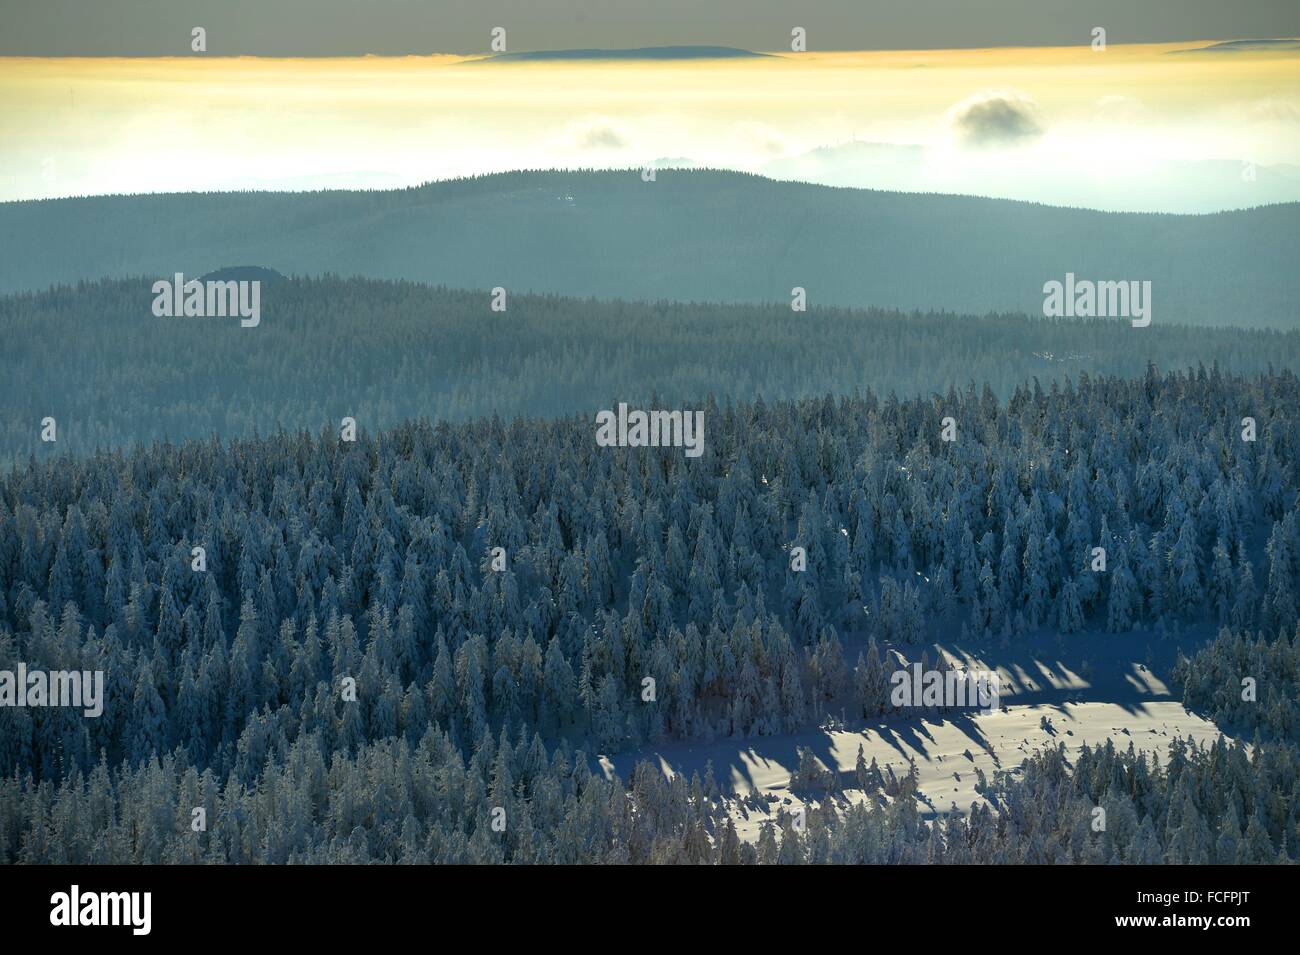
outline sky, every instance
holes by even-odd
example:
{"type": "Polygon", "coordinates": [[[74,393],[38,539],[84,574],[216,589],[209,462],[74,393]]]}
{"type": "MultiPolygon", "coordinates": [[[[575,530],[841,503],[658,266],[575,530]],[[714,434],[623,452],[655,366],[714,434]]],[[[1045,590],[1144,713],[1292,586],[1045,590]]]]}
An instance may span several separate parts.
{"type": "Polygon", "coordinates": [[[1300,35],[1300,4],[1293,0],[899,0],[481,0],[49,0],[0,0],[0,56],[164,56],[189,54],[190,29],[204,26],[214,55],[313,56],[468,54],[485,51],[492,27],[505,27],[511,43],[520,50],[671,45],[719,45],[761,50],[785,49],[793,26],[806,28],[811,50],[933,49],[1071,45],[1087,37],[1094,26],[1105,27],[1112,43],[1146,43],[1200,39],[1228,39],[1300,35]]]}
{"type": "Polygon", "coordinates": [[[1202,44],[863,53],[803,53],[756,59],[671,62],[480,63],[458,57],[280,59],[11,59],[0,69],[0,200],[87,194],[251,188],[383,188],[516,168],[630,167],[683,162],[813,181],[914,191],[949,191],[1120,209],[1201,211],[1235,204],[1217,200],[1204,207],[1152,202],[1153,186],[1170,182],[1170,165],[1196,173],[1177,199],[1192,201],[1218,186],[1245,197],[1237,206],[1270,198],[1268,176],[1248,182],[1241,163],[1295,167],[1295,196],[1300,200],[1300,54],[1284,53],[1178,53],[1202,44]],[[1075,198],[1080,182],[1100,184],[1102,201],[1075,198]],[[853,145],[878,144],[865,158],[853,145]]]}
{"type": "Polygon", "coordinates": [[[0,201],[94,194],[240,189],[383,188],[520,168],[709,166],[842,186],[984,195],[1121,211],[1207,212],[1300,198],[1300,48],[1204,53],[1215,40],[1300,34],[1300,3],[1102,2],[919,0],[895,5],[819,0],[804,4],[552,0],[471,2],[287,0],[195,4],[189,0],[50,0],[21,4],[0,0],[0,201]],[[508,50],[713,44],[769,50],[774,56],[730,60],[482,62],[493,23],[506,24],[508,50]],[[807,30],[807,52],[790,50],[790,18],[807,30]],[[206,29],[207,51],[191,50],[191,23],[206,29]],[[1105,48],[1093,44],[1093,24],[1105,27],[1105,48]],[[364,50],[418,55],[344,56],[364,50]]]}

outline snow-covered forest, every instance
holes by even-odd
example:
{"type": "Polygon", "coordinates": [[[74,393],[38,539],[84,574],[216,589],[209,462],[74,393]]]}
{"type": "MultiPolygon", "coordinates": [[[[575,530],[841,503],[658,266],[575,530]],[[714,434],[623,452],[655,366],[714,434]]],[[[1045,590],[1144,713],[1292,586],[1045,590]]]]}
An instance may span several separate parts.
{"type": "Polygon", "coordinates": [[[58,423],[58,449],[82,454],[150,441],[236,437],[322,427],[350,415],[371,431],[399,426],[413,418],[458,422],[490,417],[589,415],[622,401],[697,405],[712,394],[716,400],[793,399],[871,392],[903,399],[976,386],[1005,401],[1021,384],[1096,376],[1141,377],[1150,363],[1165,371],[1205,368],[1246,375],[1300,367],[1300,331],[1188,327],[1178,312],[1164,312],[1138,335],[1112,319],[1050,319],[1028,314],[963,314],[827,308],[820,288],[807,286],[808,312],[793,312],[788,298],[760,305],[583,299],[505,291],[504,312],[494,312],[490,291],[328,277],[267,281],[261,295],[262,321],[255,330],[227,318],[153,318],[149,280],[94,281],[0,298],[0,335],[8,360],[0,382],[0,462],[49,456],[37,423],[49,415],[58,423]]]}
{"type": "Polygon", "coordinates": [[[708,450],[696,460],[671,449],[600,449],[587,416],[406,424],[343,441],[335,429],[29,459],[0,478],[0,665],[105,671],[108,697],[99,720],[65,709],[0,708],[0,862],[224,861],[972,861],[1277,862],[1300,852],[1295,696],[1300,537],[1294,483],[1300,384],[1290,372],[1237,376],[1214,367],[1162,374],[1153,367],[1135,378],[1093,376],[1015,387],[1004,401],[987,387],[901,401],[863,388],[859,396],[704,403],[708,450]],[[906,776],[885,780],[869,767],[834,785],[861,791],[851,806],[828,794],[799,827],[780,811],[753,844],[740,842],[719,780],[665,775],[645,762],[625,781],[591,772],[591,757],[670,739],[754,738],[812,728],[832,703],[856,720],[885,713],[889,647],[958,632],[975,645],[1004,649],[1048,629],[1073,642],[1115,633],[1145,642],[1208,628],[1225,634],[1176,668],[1188,705],[1245,733],[1205,749],[1174,740],[1160,759],[1111,747],[1043,751],[980,785],[988,804],[963,817],[920,818],[906,776]],[[1260,681],[1255,710],[1232,701],[1243,675],[1260,681]],[[207,807],[207,831],[191,832],[191,807],[207,807]],[[1100,832],[1088,825],[1099,805],[1110,821],[1100,832]]]}

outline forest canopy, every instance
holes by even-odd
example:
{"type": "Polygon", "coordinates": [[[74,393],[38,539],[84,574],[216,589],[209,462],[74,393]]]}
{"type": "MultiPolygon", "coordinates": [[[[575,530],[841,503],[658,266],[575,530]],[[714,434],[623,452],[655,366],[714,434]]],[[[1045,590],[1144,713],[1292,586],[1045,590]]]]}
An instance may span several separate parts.
{"type": "Polygon", "coordinates": [[[1263,639],[1293,675],[1300,555],[1295,478],[1299,382],[1289,373],[1244,377],[1205,370],[1017,387],[1005,403],[984,388],[904,401],[876,396],[704,404],[711,438],[698,460],[668,449],[599,448],[584,416],[406,424],[342,442],[333,430],[171,444],[27,462],[0,479],[0,665],[105,671],[107,700],[98,720],[63,709],[0,708],[0,861],[1141,861],[1272,861],[1295,853],[1297,756],[1275,693],[1256,725],[1278,742],[1197,749],[1176,741],[1159,769],[1143,753],[1085,750],[1070,775],[1061,751],[1031,757],[1021,779],[998,778],[969,820],[920,821],[903,779],[871,807],[817,808],[804,835],[781,816],[752,847],[740,847],[711,780],[666,780],[656,768],[639,769],[627,785],[592,774],[588,756],[657,740],[776,734],[806,727],[832,701],[859,719],[883,713],[884,648],[958,630],[978,644],[1010,643],[1046,627],[1075,640],[1216,622],[1231,629],[1209,659],[1183,670],[1190,704],[1216,706],[1215,677],[1263,639]],[[1096,838],[1083,822],[1098,798],[1125,823],[1096,838]],[[207,806],[222,823],[190,839],[189,806],[207,806]],[[503,840],[489,826],[493,806],[517,820],[503,840]],[[1089,569],[1094,546],[1109,552],[1108,572],[1089,569]],[[959,422],[958,441],[941,440],[941,416],[959,422]],[[807,570],[792,573],[792,546],[807,550],[807,570]],[[647,675],[659,686],[652,706],[640,695],[647,675]],[[1256,440],[1244,440],[1244,416],[1257,420],[1256,440]],[[854,663],[845,649],[866,640],[854,663]]]}
{"type": "Polygon", "coordinates": [[[1044,386],[1085,375],[1143,376],[1149,363],[1166,372],[1213,368],[1245,375],[1300,367],[1300,332],[1191,328],[1159,320],[1136,330],[1126,320],[1052,319],[1020,315],[965,316],[813,307],[800,314],[786,304],[728,305],[609,301],[507,293],[505,312],[492,312],[490,293],[393,282],[302,278],[268,283],[261,297],[261,322],[247,329],[236,319],[153,316],[151,280],[104,281],[0,298],[0,336],[6,373],[0,377],[0,460],[67,450],[81,453],[157,440],[229,438],[338,425],[348,415],[369,429],[391,428],[417,417],[458,422],[491,416],[587,415],[628,402],[700,403],[711,395],[717,400],[785,399],[863,393],[911,398],[979,385],[1004,400],[1020,385],[1037,380],[1044,386]],[[57,422],[57,443],[42,443],[40,422],[50,416],[57,422]]]}

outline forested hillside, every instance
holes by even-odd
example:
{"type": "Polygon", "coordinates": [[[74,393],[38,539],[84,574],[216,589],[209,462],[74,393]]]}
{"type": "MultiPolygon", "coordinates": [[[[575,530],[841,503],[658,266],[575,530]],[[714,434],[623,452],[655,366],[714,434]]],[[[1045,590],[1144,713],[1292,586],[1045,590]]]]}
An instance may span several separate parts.
{"type": "Polygon", "coordinates": [[[1196,751],[1176,743],[1162,769],[1135,754],[1087,751],[1069,776],[1061,753],[1035,756],[1018,779],[995,779],[987,796],[1001,812],[927,826],[897,790],[880,811],[813,812],[806,833],[739,847],[708,779],[697,786],[644,767],[627,787],[591,776],[585,753],[620,750],[644,740],[771,734],[807,725],[825,699],[851,697],[861,718],[879,712],[885,670],[876,649],[851,662],[840,637],[917,642],[939,626],[991,645],[1049,627],[1072,639],[1211,621],[1292,644],[1300,566],[1295,476],[1299,383],[1291,372],[1241,378],[1203,370],[1017,388],[1006,403],[973,388],[930,399],[834,398],[705,405],[706,453],[597,447],[589,417],[482,419],[465,425],[413,423],[342,443],[334,430],[31,461],[0,479],[0,666],[103,669],[108,683],[103,717],[89,720],[66,708],[0,708],[0,861],[308,860],[717,861],[1200,861],[1269,861],[1295,854],[1297,754],[1293,743],[1196,751]],[[1122,822],[1098,837],[1087,824],[1098,799],[1122,822]],[[221,821],[200,835],[188,831],[191,806],[221,821]],[[505,836],[489,827],[494,806],[512,820],[505,836]],[[1106,572],[1089,568],[1094,546],[1108,551],[1106,572]],[[943,416],[956,421],[956,441],[940,440],[943,416]],[[1257,441],[1242,440],[1242,418],[1257,421],[1257,441]],[[794,546],[806,549],[807,570],[791,569],[794,546]]]}
{"type": "Polygon", "coordinates": [[[804,287],[812,304],[982,313],[990,310],[1042,315],[1044,283],[1072,272],[1083,280],[1150,280],[1154,322],[1296,328],[1300,283],[1294,251],[1300,244],[1300,205],[1286,204],[1205,216],[1108,213],[971,197],[877,192],[783,182],[733,172],[660,170],[652,183],[633,170],[613,172],[515,172],[392,191],[359,192],[182,194],[77,198],[0,204],[0,293],[103,277],[195,275],[247,261],[293,274],[394,278],[461,287],[643,300],[789,303],[793,286],[804,287]]]}
{"type": "Polygon", "coordinates": [[[1256,634],[1223,628],[1214,641],[1193,658],[1180,660],[1173,676],[1183,688],[1183,703],[1192,711],[1205,713],[1225,730],[1251,737],[1261,736],[1300,744],[1300,643],[1280,635],[1275,639],[1265,632],[1256,634]]]}
{"type": "Polygon", "coordinates": [[[327,278],[289,280],[263,288],[261,324],[251,329],[230,318],[159,318],[152,315],[150,281],[108,281],[0,298],[0,340],[5,342],[0,379],[0,462],[66,450],[82,453],[152,440],[244,436],[300,427],[314,432],[349,415],[371,430],[396,426],[413,417],[458,421],[487,416],[578,414],[588,417],[621,401],[650,402],[653,396],[673,407],[703,399],[801,398],[870,390],[905,398],[967,388],[973,381],[1005,400],[1018,384],[1036,379],[1044,385],[1085,374],[1139,377],[1150,362],[1163,371],[1215,366],[1237,374],[1300,368],[1300,332],[1196,329],[1156,322],[1143,329],[1122,320],[1052,320],[1014,315],[964,316],[814,308],[798,314],[785,305],[731,306],[584,300],[543,296],[509,295],[506,312],[492,312],[488,293],[388,282],[327,278]],[[51,415],[58,425],[56,443],[42,444],[40,422],[51,415]]]}

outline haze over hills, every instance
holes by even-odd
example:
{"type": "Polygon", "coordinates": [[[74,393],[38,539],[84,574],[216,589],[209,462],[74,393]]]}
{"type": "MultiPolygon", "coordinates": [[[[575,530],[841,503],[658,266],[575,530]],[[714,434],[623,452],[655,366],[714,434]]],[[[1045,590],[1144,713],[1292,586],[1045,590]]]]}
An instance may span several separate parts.
{"type": "Polygon", "coordinates": [[[1081,279],[1151,281],[1153,322],[1295,328],[1300,281],[1293,254],[1300,236],[1300,205],[1286,204],[1204,216],[1104,213],[989,199],[837,189],[729,172],[664,170],[648,183],[636,171],[521,172],[434,183],[411,189],[365,192],[182,194],[77,198],[0,204],[0,293],[101,277],[199,275],[234,262],[255,262],[288,274],[338,274],[452,285],[651,301],[790,302],[792,287],[804,287],[810,304],[955,311],[967,314],[995,311],[1042,314],[1045,283],[1073,273],[1081,279]]]}
{"type": "Polygon", "coordinates": [[[983,196],[1115,212],[1155,212],[1201,214],[1300,201],[1300,166],[1288,163],[1258,164],[1236,159],[1157,159],[1131,162],[1125,170],[1098,176],[1081,156],[1072,165],[1046,162],[999,151],[958,157],[920,145],[850,141],[772,160],[758,170],[770,178],[855,188],[983,196]]]}

